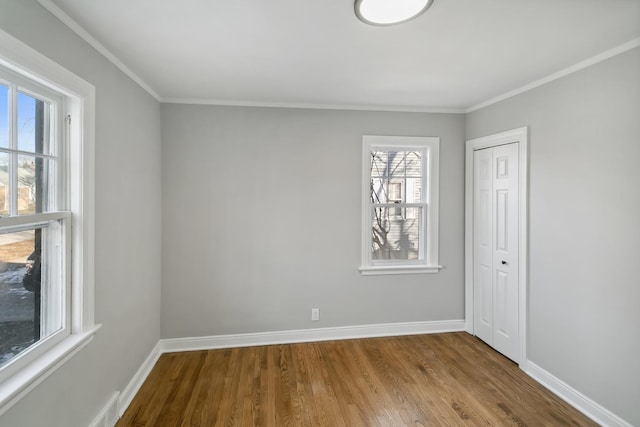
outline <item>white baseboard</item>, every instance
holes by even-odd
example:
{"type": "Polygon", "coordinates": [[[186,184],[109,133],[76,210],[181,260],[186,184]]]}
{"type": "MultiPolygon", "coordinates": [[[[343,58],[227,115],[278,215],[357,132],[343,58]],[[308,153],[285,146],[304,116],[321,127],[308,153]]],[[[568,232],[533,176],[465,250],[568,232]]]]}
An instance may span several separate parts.
{"type": "Polygon", "coordinates": [[[121,394],[118,403],[118,417],[122,416],[146,379],[162,353],[160,350],[160,345],[159,343],[154,346],[151,352],[145,360],[132,379],[127,385],[121,394]]]}
{"type": "MultiPolygon", "coordinates": [[[[146,379],[161,354],[175,352],[294,343],[349,339],[440,333],[465,331],[465,320],[452,320],[368,325],[256,333],[237,334],[160,340],[121,394],[115,394],[89,427],[113,427],[118,418],[122,416],[146,379]],[[113,403],[117,400],[117,415],[115,419],[109,414],[116,414],[113,403]]],[[[601,425],[609,427],[632,427],[632,425],[529,360],[519,365],[531,377],[571,405],[601,425]]]]}
{"type": "Polygon", "coordinates": [[[464,331],[464,320],[453,320],[451,321],[435,321],[366,325],[298,330],[239,334],[187,338],[167,339],[160,340],[160,348],[163,353],[254,346],[335,340],[425,334],[464,331]]]}
{"type": "Polygon", "coordinates": [[[618,416],[581,393],[575,389],[529,360],[526,365],[526,373],[555,394],[596,422],[603,426],[610,427],[632,427],[632,425],[618,416]]]}
{"type": "Polygon", "coordinates": [[[115,392],[103,408],[95,418],[90,425],[90,427],[114,427],[119,418],[118,409],[118,401],[119,393],[115,392]]]}
{"type": "MultiPolygon", "coordinates": [[[[157,344],[121,394],[118,403],[118,417],[122,416],[146,379],[159,357],[164,353],[237,347],[243,347],[265,345],[362,338],[453,332],[464,331],[464,320],[453,320],[369,325],[272,332],[226,335],[160,340],[157,344]]],[[[90,427],[103,427],[103,424],[98,424],[94,422],[90,427]]],[[[113,427],[114,424],[104,424],[104,427],[113,427]]],[[[96,421],[100,422],[97,416],[96,421]]]]}

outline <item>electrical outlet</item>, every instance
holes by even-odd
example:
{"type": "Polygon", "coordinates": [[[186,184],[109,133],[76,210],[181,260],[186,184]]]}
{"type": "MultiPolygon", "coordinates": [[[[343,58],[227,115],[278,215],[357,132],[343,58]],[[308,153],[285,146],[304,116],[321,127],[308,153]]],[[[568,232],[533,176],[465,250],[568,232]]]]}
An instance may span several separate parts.
{"type": "Polygon", "coordinates": [[[319,308],[312,308],[311,313],[311,320],[314,321],[319,321],[319,315],[320,317],[319,308]]]}

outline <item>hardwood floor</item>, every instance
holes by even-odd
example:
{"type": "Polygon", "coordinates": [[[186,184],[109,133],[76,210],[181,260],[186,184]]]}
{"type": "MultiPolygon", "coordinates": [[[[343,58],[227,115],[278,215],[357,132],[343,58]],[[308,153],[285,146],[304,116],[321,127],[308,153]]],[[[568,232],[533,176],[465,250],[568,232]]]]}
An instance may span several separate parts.
{"type": "Polygon", "coordinates": [[[117,426],[440,426],[465,425],[568,426],[588,426],[597,425],[530,378],[513,363],[488,347],[478,339],[465,333],[442,334],[267,346],[166,354],[162,356],[117,426]]]}

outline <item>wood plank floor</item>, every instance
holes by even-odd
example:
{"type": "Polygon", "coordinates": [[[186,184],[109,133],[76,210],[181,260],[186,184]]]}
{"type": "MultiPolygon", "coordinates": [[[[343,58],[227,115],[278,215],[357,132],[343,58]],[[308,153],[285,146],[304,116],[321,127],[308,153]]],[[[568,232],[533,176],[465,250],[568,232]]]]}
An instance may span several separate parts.
{"type": "Polygon", "coordinates": [[[527,376],[515,364],[494,351],[476,338],[465,333],[441,334],[267,346],[165,354],[160,359],[117,426],[452,426],[456,425],[533,426],[592,426],[597,425],[527,376]]]}

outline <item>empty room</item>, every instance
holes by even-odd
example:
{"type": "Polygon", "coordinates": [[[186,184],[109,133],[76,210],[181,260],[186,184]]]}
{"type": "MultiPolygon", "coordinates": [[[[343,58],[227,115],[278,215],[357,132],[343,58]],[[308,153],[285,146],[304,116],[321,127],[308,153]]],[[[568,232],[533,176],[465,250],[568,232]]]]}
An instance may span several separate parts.
{"type": "Polygon", "coordinates": [[[108,0],[0,0],[0,427],[251,426],[640,426],[640,34],[640,0],[108,0]]]}

